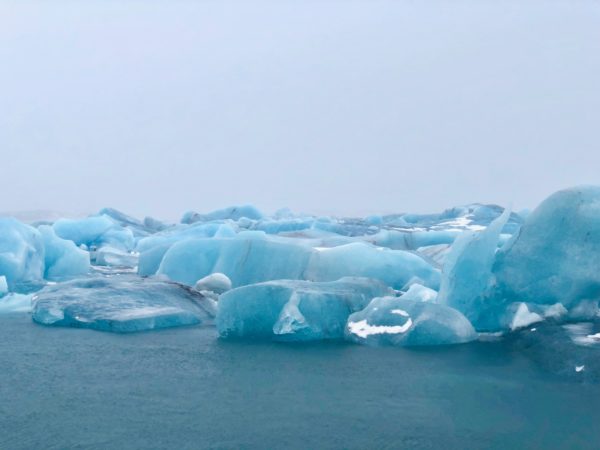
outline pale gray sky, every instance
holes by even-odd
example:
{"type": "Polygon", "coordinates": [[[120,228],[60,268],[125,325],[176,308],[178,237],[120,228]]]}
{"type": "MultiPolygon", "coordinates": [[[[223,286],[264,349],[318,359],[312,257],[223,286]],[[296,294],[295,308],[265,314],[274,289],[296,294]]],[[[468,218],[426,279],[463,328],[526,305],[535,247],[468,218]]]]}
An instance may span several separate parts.
{"type": "Polygon", "coordinates": [[[54,209],[93,212],[106,205],[134,214],[178,218],[187,209],[205,211],[237,203],[252,203],[269,212],[286,205],[294,210],[351,214],[402,211],[427,212],[473,201],[511,203],[517,208],[534,206],[550,192],[574,184],[600,184],[600,1],[483,1],[350,1],[113,1],[0,1],[0,210],[54,209]]]}

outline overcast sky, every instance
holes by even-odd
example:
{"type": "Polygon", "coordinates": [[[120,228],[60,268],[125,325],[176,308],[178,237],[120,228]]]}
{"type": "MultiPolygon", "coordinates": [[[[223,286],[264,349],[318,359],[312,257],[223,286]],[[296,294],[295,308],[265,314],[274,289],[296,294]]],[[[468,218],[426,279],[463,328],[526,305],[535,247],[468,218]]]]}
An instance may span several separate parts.
{"type": "Polygon", "coordinates": [[[138,216],[149,215],[173,219],[190,209],[205,211],[233,204],[251,203],[268,212],[284,206],[300,211],[349,215],[406,211],[429,212],[468,202],[512,203],[515,208],[534,206],[554,190],[577,184],[600,184],[600,1],[366,1],[108,1],[0,2],[0,210],[52,209],[73,212],[92,212],[109,205],[138,216]]]}

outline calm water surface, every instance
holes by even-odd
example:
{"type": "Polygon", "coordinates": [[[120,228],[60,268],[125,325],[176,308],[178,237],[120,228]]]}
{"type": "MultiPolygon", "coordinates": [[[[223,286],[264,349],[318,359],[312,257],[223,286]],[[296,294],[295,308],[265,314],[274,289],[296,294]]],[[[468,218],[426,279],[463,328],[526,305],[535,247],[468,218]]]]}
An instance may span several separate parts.
{"type": "Polygon", "coordinates": [[[0,315],[0,449],[65,449],[334,448],[406,448],[455,449],[486,448],[600,448],[600,364],[600,353],[568,344],[564,335],[553,329],[491,343],[481,343],[445,348],[413,350],[390,348],[370,348],[339,343],[300,345],[219,341],[213,328],[193,327],[126,335],[75,329],[48,328],[33,324],[28,314],[0,315]],[[583,372],[575,373],[574,366],[585,363],[583,372]]]}

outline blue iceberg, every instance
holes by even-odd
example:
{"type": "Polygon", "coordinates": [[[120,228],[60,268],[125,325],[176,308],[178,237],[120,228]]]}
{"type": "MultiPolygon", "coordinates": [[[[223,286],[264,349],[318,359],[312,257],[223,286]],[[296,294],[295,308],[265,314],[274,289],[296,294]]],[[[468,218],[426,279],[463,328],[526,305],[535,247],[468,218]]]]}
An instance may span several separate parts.
{"type": "Polygon", "coordinates": [[[224,338],[238,338],[267,339],[289,341],[300,341],[343,338],[345,325],[349,315],[354,312],[363,309],[374,297],[393,294],[392,290],[379,281],[363,278],[343,278],[337,281],[321,283],[293,280],[273,281],[245,286],[227,292],[220,297],[216,322],[219,335],[224,338]]]}
{"type": "Polygon", "coordinates": [[[528,217],[519,232],[499,253],[493,269],[497,281],[498,289],[497,296],[507,300],[546,304],[561,303],[568,309],[585,300],[599,301],[600,297],[600,208],[600,187],[585,186],[557,192],[540,204],[528,217]]]}
{"type": "Polygon", "coordinates": [[[489,290],[493,283],[492,267],[494,263],[501,232],[510,216],[508,208],[485,229],[480,231],[466,231],[454,242],[448,255],[445,259],[441,286],[437,301],[441,304],[454,308],[461,312],[479,329],[480,315],[495,304],[489,297],[489,290]]]}
{"type": "Polygon", "coordinates": [[[35,294],[22,294],[13,292],[3,296],[0,292],[0,314],[13,313],[29,313],[31,310],[32,299],[35,294]]]}
{"type": "Polygon", "coordinates": [[[35,322],[43,325],[85,328],[123,333],[206,323],[212,323],[215,312],[214,302],[194,290],[179,284],[150,279],[142,279],[137,276],[117,275],[111,276],[91,276],[47,286],[34,295],[32,317],[35,322]]]}
{"type": "Polygon", "coordinates": [[[107,214],[97,216],[93,216],[82,219],[59,219],[53,225],[54,231],[60,238],[73,241],[77,246],[84,245],[89,248],[94,247],[98,248],[107,245],[127,251],[131,251],[134,247],[135,243],[134,234],[129,228],[125,228],[112,219],[107,214]]]}
{"type": "Polygon", "coordinates": [[[600,291],[600,187],[580,187],[557,192],[532,211],[516,213],[495,205],[474,204],[455,207],[437,214],[413,214],[375,215],[364,218],[344,218],[297,215],[286,209],[268,217],[252,206],[231,207],[205,214],[187,213],[179,224],[168,224],[149,217],[141,221],[109,207],[85,219],[61,219],[34,227],[12,219],[0,219],[0,294],[5,310],[28,310],[31,298],[17,295],[35,292],[32,317],[37,323],[126,332],[202,323],[212,326],[214,315],[219,336],[291,341],[345,339],[362,344],[401,346],[455,344],[477,339],[477,332],[519,333],[538,326],[598,320],[600,291]]]}
{"type": "Polygon", "coordinates": [[[78,247],[71,241],[59,238],[54,232],[51,226],[43,225],[38,228],[43,240],[45,251],[45,265],[44,278],[51,280],[55,280],[78,276],[86,274],[90,271],[90,256],[88,252],[78,247]]]}
{"type": "Polygon", "coordinates": [[[455,309],[439,304],[405,299],[401,297],[383,297],[373,299],[365,309],[351,315],[348,319],[345,331],[346,338],[351,341],[365,345],[420,346],[459,344],[469,342],[477,339],[477,334],[468,319],[455,309]]]}
{"type": "Polygon", "coordinates": [[[13,218],[0,218],[0,276],[4,277],[8,290],[25,289],[26,285],[42,280],[44,275],[44,245],[42,237],[37,229],[24,224],[13,218]]]}
{"type": "Polygon", "coordinates": [[[218,220],[238,220],[242,219],[259,220],[265,216],[255,207],[251,205],[243,205],[241,206],[234,206],[204,214],[191,211],[185,213],[181,220],[181,223],[190,224],[197,222],[208,222],[218,220]]]}
{"type": "Polygon", "coordinates": [[[180,241],[170,246],[164,255],[156,274],[167,275],[170,279],[192,286],[200,279],[215,272],[222,273],[229,277],[234,287],[274,280],[334,281],[346,276],[365,277],[377,279],[396,289],[401,289],[413,276],[421,279],[426,286],[436,288],[440,285],[440,271],[415,253],[378,248],[366,243],[358,242],[332,248],[316,249],[305,245],[273,240],[262,233],[252,232],[242,232],[234,238],[193,239],[180,241]]]}

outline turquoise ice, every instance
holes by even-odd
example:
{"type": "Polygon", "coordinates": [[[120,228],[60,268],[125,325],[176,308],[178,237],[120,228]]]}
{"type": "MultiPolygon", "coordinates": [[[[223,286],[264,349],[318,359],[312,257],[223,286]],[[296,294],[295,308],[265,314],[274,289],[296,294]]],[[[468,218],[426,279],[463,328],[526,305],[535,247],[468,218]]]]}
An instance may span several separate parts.
{"type": "Polygon", "coordinates": [[[289,341],[299,341],[329,339],[341,339],[344,334],[344,328],[349,315],[364,308],[374,297],[392,294],[392,290],[379,281],[363,278],[343,278],[337,281],[322,283],[292,280],[273,281],[245,286],[227,292],[220,297],[217,316],[217,327],[220,337],[227,338],[267,339],[289,341]]]}
{"type": "Polygon", "coordinates": [[[458,344],[469,342],[477,339],[477,334],[468,319],[455,309],[443,305],[427,302],[411,300],[400,297],[383,297],[372,300],[366,308],[353,314],[348,318],[345,334],[347,339],[357,343],[377,346],[381,345],[404,346],[422,346],[458,344]]]}
{"type": "Polygon", "coordinates": [[[31,282],[35,282],[43,279],[44,273],[44,245],[42,237],[39,231],[12,218],[0,218],[0,276],[3,276],[9,290],[13,290],[23,286],[31,282]]]}
{"type": "Polygon", "coordinates": [[[47,225],[43,225],[38,228],[42,237],[45,250],[45,267],[44,276],[46,279],[53,280],[83,275],[89,272],[90,268],[90,256],[88,252],[79,248],[72,241],[59,238],[54,232],[53,228],[47,225]]]}

